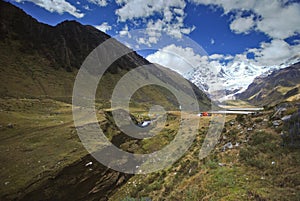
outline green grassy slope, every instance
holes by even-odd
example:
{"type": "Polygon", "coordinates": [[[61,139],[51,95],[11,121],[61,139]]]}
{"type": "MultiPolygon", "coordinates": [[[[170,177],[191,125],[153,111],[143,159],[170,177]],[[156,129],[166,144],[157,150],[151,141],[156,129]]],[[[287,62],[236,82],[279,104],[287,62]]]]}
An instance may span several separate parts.
{"type": "Polygon", "coordinates": [[[1,200],[5,195],[9,195],[13,197],[18,195],[18,192],[24,192],[26,188],[33,187],[43,180],[45,180],[63,167],[72,163],[87,154],[76,134],[72,119],[71,105],[62,102],[54,101],[50,99],[45,99],[41,100],[37,99],[1,99],[1,113],[0,117],[1,131],[0,155],[1,159],[1,165],[0,178],[3,183],[0,189],[1,200]],[[8,127],[11,123],[12,128],[8,127]]]}
{"type": "Polygon", "coordinates": [[[257,116],[240,116],[237,118],[228,115],[226,124],[217,146],[211,154],[203,160],[199,160],[198,156],[200,148],[207,131],[207,125],[209,118],[203,117],[200,124],[204,127],[198,131],[197,139],[187,153],[171,167],[165,170],[146,175],[135,175],[110,198],[110,200],[128,200],[132,201],[144,199],[159,200],[186,200],[190,201],[207,200],[291,200],[295,201],[300,199],[300,173],[299,169],[300,161],[300,156],[299,149],[287,146],[282,146],[282,139],[279,134],[283,128],[281,126],[276,128],[272,124],[272,117],[276,110],[270,109],[257,116]],[[224,149],[223,148],[228,142],[232,143],[233,147],[224,149]],[[253,130],[248,130],[248,128],[253,128],[253,130]]]}
{"type": "Polygon", "coordinates": [[[1,97],[33,97],[71,97],[74,79],[76,75],[76,72],[68,73],[63,69],[56,69],[49,67],[49,61],[37,54],[30,55],[20,52],[20,45],[19,41],[0,41],[0,78],[1,82],[0,93],[1,97]]]}
{"type": "MultiPolygon", "coordinates": [[[[55,27],[40,24],[20,10],[0,0],[0,132],[0,180],[2,181],[0,189],[0,200],[39,200],[43,199],[56,200],[72,200],[76,199],[93,200],[97,198],[104,198],[114,191],[130,177],[108,169],[102,166],[91,158],[80,142],[73,124],[71,105],[73,86],[78,70],[86,55],[104,39],[109,37],[89,26],[84,26],[74,22],[65,22],[55,27]],[[93,160],[95,165],[91,167],[94,171],[90,171],[85,164],[93,160]],[[67,40],[66,44],[61,44],[61,38],[67,40]],[[72,40],[77,37],[82,40],[72,40]],[[98,36],[103,38],[95,40],[98,36]],[[74,194],[75,198],[69,197],[74,194]]],[[[113,140],[118,131],[104,111],[110,106],[109,100],[115,85],[123,75],[136,66],[147,64],[149,63],[136,54],[132,53],[123,57],[112,65],[99,84],[96,96],[96,104],[98,120],[107,126],[107,136],[113,140]]],[[[153,105],[161,105],[168,109],[178,109],[178,105],[171,93],[159,87],[147,87],[140,88],[133,96],[131,103],[133,113],[144,113],[153,105]]],[[[140,142],[141,147],[137,149],[134,142],[126,142],[121,147],[135,151],[148,152],[156,148],[156,141],[162,146],[168,143],[175,132],[171,128],[163,131],[163,138],[157,137],[154,142],[150,141],[140,142]]],[[[200,91],[195,89],[201,107],[207,109],[210,105],[209,98],[200,91]]],[[[183,86],[176,85],[181,76],[171,71],[172,79],[165,76],[165,80],[179,88],[183,86]]],[[[191,96],[181,88],[181,96],[191,96]]],[[[165,69],[161,71],[162,75],[168,74],[165,69]]]]}

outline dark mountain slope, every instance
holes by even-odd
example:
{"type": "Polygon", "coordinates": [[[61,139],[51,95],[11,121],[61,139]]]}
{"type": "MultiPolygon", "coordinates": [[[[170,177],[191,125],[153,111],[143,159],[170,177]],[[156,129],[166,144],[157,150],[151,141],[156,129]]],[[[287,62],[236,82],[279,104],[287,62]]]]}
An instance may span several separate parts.
{"type": "Polygon", "coordinates": [[[299,99],[300,87],[300,63],[297,63],[289,67],[275,71],[270,75],[266,77],[261,78],[261,77],[256,78],[252,84],[247,88],[247,90],[242,93],[237,95],[237,98],[248,101],[253,104],[258,105],[269,105],[269,104],[273,105],[280,102],[285,101],[291,101],[299,99]]]}
{"type": "MultiPolygon", "coordinates": [[[[111,37],[91,26],[82,25],[74,21],[68,21],[52,26],[40,23],[15,6],[0,0],[0,112],[0,128],[1,134],[0,155],[2,163],[0,175],[0,179],[3,183],[0,189],[0,200],[107,200],[106,196],[115,191],[130,177],[109,169],[93,161],[92,165],[88,165],[92,160],[77,135],[72,116],[72,110],[71,99],[75,78],[84,60],[92,50],[111,37]]],[[[112,117],[102,113],[102,109],[110,106],[110,99],[114,87],[121,77],[137,66],[148,64],[150,63],[133,51],[115,61],[109,68],[100,81],[96,97],[97,116],[107,135],[111,136],[114,143],[120,145],[123,141],[123,135],[119,138],[120,132],[114,124],[112,117]]],[[[166,109],[178,109],[178,103],[169,91],[160,87],[143,87],[134,94],[132,104],[137,111],[153,105],[161,105],[166,109]]],[[[180,85],[178,80],[183,79],[180,75],[166,68],[159,68],[153,65],[148,73],[149,78],[159,75],[162,80],[176,88],[185,97],[191,97],[184,86],[180,85]]],[[[210,105],[210,101],[204,93],[192,85],[198,98],[201,109],[207,109],[210,105]]],[[[129,48],[114,40],[116,47],[129,48]]],[[[157,140],[162,146],[167,140],[157,140]]],[[[137,146],[129,146],[133,152],[137,146]]],[[[113,53],[113,49],[109,48],[107,52],[113,53]]],[[[176,133],[168,130],[171,134],[176,133]]],[[[177,120],[176,126],[180,124],[177,120]]],[[[157,147],[156,142],[153,147],[157,147]]]]}
{"type": "MultiPolygon", "coordinates": [[[[106,34],[89,25],[83,25],[75,21],[65,21],[55,26],[51,26],[40,23],[20,9],[4,1],[0,1],[0,73],[1,71],[0,82],[1,86],[0,91],[1,96],[26,97],[39,97],[44,96],[69,100],[72,94],[73,86],[76,74],[82,63],[92,50],[111,37],[106,34]]],[[[118,80],[131,69],[143,65],[151,64],[132,50],[130,53],[116,60],[109,68],[98,87],[101,96],[96,97],[107,103],[114,87],[118,80]]],[[[170,101],[170,97],[165,96],[165,91],[153,86],[151,90],[142,89],[137,92],[136,98],[138,102],[147,102],[150,96],[156,103],[161,102],[166,105],[177,105],[176,101],[170,101]]],[[[171,79],[166,76],[164,81],[180,89],[185,93],[185,91],[177,82],[180,76],[168,70],[164,72],[153,66],[153,74],[159,74],[166,75],[167,71],[174,76],[171,79]]],[[[201,107],[209,108],[210,102],[206,95],[192,84],[192,86],[200,102],[201,107]]],[[[121,48],[129,48],[116,41],[116,45],[121,48]]]]}
{"type": "MultiPolygon", "coordinates": [[[[24,53],[31,54],[36,53],[48,59],[53,67],[57,68],[64,67],[67,71],[71,71],[75,68],[79,69],[83,61],[93,49],[110,37],[106,34],[89,25],[83,25],[75,21],[65,21],[53,27],[49,25],[38,22],[37,20],[28,15],[20,9],[6,2],[0,1],[0,35],[2,40],[13,40],[20,41],[21,45],[20,50],[24,53]]],[[[136,61],[127,60],[127,63],[131,62],[133,63],[139,60],[144,62],[144,64],[148,64],[148,62],[136,54],[130,54],[136,61]]]]}

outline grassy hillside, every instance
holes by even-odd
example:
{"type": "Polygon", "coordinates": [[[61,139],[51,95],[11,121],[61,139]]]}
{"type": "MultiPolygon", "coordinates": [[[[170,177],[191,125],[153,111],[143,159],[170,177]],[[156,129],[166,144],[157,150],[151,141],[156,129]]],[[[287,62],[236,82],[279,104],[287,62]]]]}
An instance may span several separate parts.
{"type": "MultiPolygon", "coordinates": [[[[72,116],[72,95],[75,78],[84,59],[92,50],[109,37],[105,34],[90,26],[85,26],[73,21],[64,22],[54,27],[40,23],[19,9],[6,2],[0,1],[0,129],[1,133],[0,154],[1,165],[0,180],[2,181],[0,191],[0,200],[105,200],[129,179],[133,175],[126,175],[105,167],[93,159],[83,146],[77,135],[72,116]],[[92,161],[92,165],[85,165],[92,161]]],[[[134,52],[133,52],[120,58],[112,64],[102,78],[97,89],[95,106],[97,110],[98,120],[109,139],[123,148],[135,152],[149,152],[167,144],[174,134],[175,123],[173,123],[174,128],[164,130],[153,142],[148,140],[136,142],[119,136],[120,132],[113,123],[110,110],[109,111],[111,95],[115,85],[120,79],[124,75],[134,68],[150,63],[134,52]]],[[[156,86],[147,86],[141,88],[132,95],[130,111],[141,119],[152,105],[162,105],[167,110],[178,109],[178,103],[173,95],[164,88],[156,86]]],[[[192,95],[187,93],[177,81],[183,78],[175,72],[165,69],[158,70],[154,65],[148,76],[153,77],[158,72],[163,79],[177,89],[184,98],[192,95]]],[[[201,108],[206,109],[210,108],[210,101],[204,93],[193,86],[201,108]]],[[[118,43],[118,47],[126,48],[123,44],[118,43]]],[[[128,83],[128,89],[132,86],[128,83]]]]}
{"type": "Polygon", "coordinates": [[[71,84],[75,81],[76,72],[65,73],[67,72],[63,69],[57,69],[51,68],[48,60],[36,53],[31,55],[20,52],[20,41],[0,41],[0,76],[1,84],[0,91],[1,97],[28,97],[26,98],[33,97],[71,97],[73,85],[71,84]]]}
{"type": "Polygon", "coordinates": [[[40,100],[38,99],[5,99],[1,98],[1,113],[0,117],[1,131],[1,142],[0,146],[1,154],[1,172],[0,177],[3,182],[0,193],[2,201],[7,194],[11,198],[16,197],[19,193],[26,192],[24,189],[33,187],[41,181],[48,178],[54,172],[65,166],[72,163],[81,157],[87,154],[80,142],[76,134],[73,124],[71,110],[71,106],[67,104],[47,99],[40,100]],[[62,145],[61,142],[67,142],[62,145]],[[11,124],[11,127],[7,126],[11,124]]]}
{"type": "MultiPolygon", "coordinates": [[[[77,200],[82,199],[86,200],[103,199],[125,182],[132,175],[126,175],[112,170],[98,163],[84,148],[77,134],[72,117],[72,105],[51,99],[33,99],[1,98],[0,101],[0,128],[1,134],[0,153],[1,165],[0,178],[2,182],[0,190],[0,200],[77,200]],[[94,164],[87,166],[91,161],[94,164]]],[[[106,130],[107,136],[111,139],[119,132],[110,121],[111,117],[106,115],[103,111],[98,111],[98,119],[102,128],[106,130]]]]}
{"type": "MultiPolygon", "coordinates": [[[[228,116],[226,124],[217,146],[211,154],[203,160],[199,160],[198,156],[200,147],[207,130],[207,126],[209,119],[202,118],[202,123],[203,127],[199,131],[197,138],[190,149],[181,159],[168,169],[158,172],[146,175],[135,175],[110,198],[110,200],[121,200],[125,201],[146,200],[186,200],[190,201],[207,200],[291,200],[295,201],[300,199],[300,170],[299,172],[300,158],[299,149],[289,146],[283,146],[283,141],[280,135],[283,126],[277,127],[272,126],[272,117],[277,110],[274,108],[257,115],[241,116],[228,116]],[[225,145],[229,143],[233,144],[231,148],[225,145]]],[[[291,106],[291,111],[295,106],[291,106]]]]}
{"type": "MultiPolygon", "coordinates": [[[[85,150],[77,136],[72,120],[71,105],[66,103],[49,99],[35,99],[1,98],[1,116],[0,120],[1,138],[0,150],[1,154],[1,172],[0,177],[3,182],[0,193],[1,200],[41,200],[45,199],[66,200],[106,200],[108,196],[110,200],[137,200],[141,198],[151,198],[151,200],[238,200],[242,198],[246,200],[299,200],[300,177],[299,173],[300,158],[299,149],[289,146],[283,146],[283,140],[280,135],[281,131],[285,129],[282,124],[278,127],[273,126],[274,115],[278,109],[271,108],[258,115],[251,116],[227,116],[224,129],[217,146],[207,158],[199,161],[198,154],[210,123],[211,117],[200,117],[199,122],[200,128],[195,140],[189,150],[173,166],[161,171],[145,175],[126,175],[106,168],[92,158],[85,150]],[[224,148],[225,144],[232,142],[233,148],[224,148]],[[92,165],[86,166],[91,161],[92,165]]],[[[178,112],[169,112],[166,126],[159,134],[150,139],[138,140],[123,136],[114,125],[110,110],[98,110],[97,115],[99,123],[109,139],[123,150],[136,153],[149,153],[160,149],[168,144],[174,137],[178,128],[180,116],[178,112]]],[[[148,114],[132,107],[132,114],[144,119],[148,114]]],[[[297,104],[287,106],[286,115],[295,113],[297,109],[297,104]]]]}
{"type": "MultiPolygon", "coordinates": [[[[49,61],[38,54],[27,54],[20,51],[20,45],[19,41],[0,41],[0,81],[1,85],[0,90],[0,96],[3,97],[28,98],[50,98],[71,103],[74,82],[78,71],[75,68],[73,72],[67,72],[61,68],[59,69],[51,68],[49,61]]],[[[168,90],[155,86],[147,86],[139,89],[132,97],[132,103],[136,108],[138,103],[141,107],[146,107],[147,105],[160,104],[167,108],[178,107],[178,104],[174,96],[168,90]]],[[[98,103],[102,103],[104,107],[108,107],[110,98],[116,84],[122,76],[128,72],[128,70],[120,69],[117,74],[109,72],[106,73],[99,83],[96,98],[98,103]]],[[[196,94],[199,99],[199,105],[204,109],[209,108],[210,102],[208,98],[201,92],[199,92],[195,89],[196,94]]],[[[166,69],[166,75],[171,74],[174,83],[183,78],[179,75],[166,69]]],[[[182,96],[187,96],[184,90],[181,90],[182,96]]],[[[128,83],[128,87],[130,87],[130,83],[128,83]]]]}
{"type": "MultiPolygon", "coordinates": [[[[111,37],[91,26],[83,25],[74,21],[66,21],[54,26],[50,26],[39,22],[18,8],[6,2],[0,1],[0,22],[2,25],[0,28],[1,37],[0,44],[0,86],[0,97],[22,97],[41,98],[46,97],[66,101],[70,103],[75,79],[78,71],[86,57],[99,45],[111,37]]],[[[111,50],[106,52],[108,57],[116,51],[121,49],[129,53],[119,58],[110,65],[99,84],[96,98],[98,102],[102,102],[105,106],[109,103],[113,89],[122,76],[138,66],[151,64],[135,52],[129,49],[121,43],[114,41],[111,50]]],[[[178,103],[166,90],[160,87],[151,86],[139,89],[133,97],[132,102],[141,104],[150,103],[162,104],[168,108],[178,108],[178,103]]],[[[154,64],[148,73],[155,77],[162,76],[163,81],[180,90],[181,95],[189,97],[192,95],[186,93],[187,90],[180,85],[178,80],[183,79],[179,74],[167,69],[160,70],[154,64]]],[[[199,101],[200,107],[207,110],[210,106],[210,101],[207,96],[191,83],[190,83],[199,101]]],[[[140,74],[141,79],[146,79],[148,75],[140,74]]],[[[128,83],[128,89],[132,85],[128,83]]],[[[103,61],[97,61],[101,64],[103,61]]]]}
{"type": "MultiPolygon", "coordinates": [[[[46,199],[67,200],[78,200],[83,196],[87,200],[102,199],[117,191],[119,187],[127,181],[132,175],[124,174],[117,172],[103,166],[88,154],[77,135],[72,118],[72,105],[51,99],[40,99],[0,98],[1,111],[0,120],[1,139],[0,148],[1,170],[0,177],[3,182],[0,192],[0,200],[37,200],[46,199]],[[92,166],[85,166],[92,161],[92,166]]],[[[97,113],[98,120],[108,139],[121,149],[131,152],[138,153],[150,153],[167,145],[175,137],[179,124],[179,113],[175,112],[169,113],[167,118],[166,127],[157,135],[150,139],[138,140],[127,137],[118,130],[113,121],[111,110],[107,110],[99,109],[97,113]]],[[[148,116],[146,112],[138,108],[132,108],[132,112],[139,122],[148,116]]],[[[202,126],[207,126],[209,121],[205,121],[202,126]]],[[[96,108],[102,108],[101,104],[96,104],[96,108]]]]}
{"type": "MultiPolygon", "coordinates": [[[[118,172],[104,166],[95,160],[84,148],[78,136],[73,122],[71,101],[74,81],[79,68],[84,59],[90,51],[109,37],[90,26],[85,26],[75,22],[64,22],[54,27],[41,24],[20,10],[0,0],[0,141],[0,178],[1,182],[0,193],[0,200],[65,200],[83,200],[88,201],[101,200],[138,200],[149,198],[155,200],[299,200],[300,180],[299,170],[300,160],[299,148],[282,146],[281,131],[286,132],[284,125],[273,127],[273,118],[276,108],[271,108],[255,116],[227,116],[227,122],[217,146],[207,158],[199,160],[199,151],[211,122],[211,118],[194,116],[192,120],[199,121],[199,128],[196,138],[188,151],[173,165],[164,170],[145,175],[131,175],[118,172]],[[224,146],[231,142],[233,147],[224,146]]],[[[152,105],[162,105],[167,111],[166,123],[158,134],[151,138],[141,139],[130,138],[117,128],[112,117],[112,111],[119,108],[110,108],[111,95],[115,85],[121,77],[137,66],[150,64],[134,52],[117,60],[104,75],[98,86],[95,105],[97,121],[108,139],[119,148],[131,153],[152,153],[168,145],[176,136],[181,116],[174,95],[164,88],[156,86],[144,86],[133,94],[130,104],[130,115],[135,123],[149,120],[148,111],[152,105]]],[[[187,98],[191,96],[179,82],[182,78],[176,73],[167,69],[153,67],[146,76],[154,80],[157,73],[166,82],[179,91],[180,95],[187,98]]],[[[210,108],[210,99],[193,85],[201,111],[210,108]]],[[[295,96],[295,91],[286,86],[277,90],[291,98],[295,96]]],[[[288,107],[288,114],[294,114],[297,110],[296,104],[288,107]]],[[[132,86],[130,81],[123,91],[129,90],[132,86]]],[[[190,133],[191,128],[186,126],[183,132],[190,133]]]]}

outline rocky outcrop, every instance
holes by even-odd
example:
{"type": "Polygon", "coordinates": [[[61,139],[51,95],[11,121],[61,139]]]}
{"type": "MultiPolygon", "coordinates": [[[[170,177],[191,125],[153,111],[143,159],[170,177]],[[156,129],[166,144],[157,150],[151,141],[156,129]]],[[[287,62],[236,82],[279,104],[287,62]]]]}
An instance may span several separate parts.
{"type": "Polygon", "coordinates": [[[73,201],[77,200],[94,201],[92,200],[104,201],[108,200],[109,195],[113,193],[133,175],[121,173],[108,168],[104,166],[94,159],[90,154],[80,160],[64,168],[56,175],[47,179],[37,188],[32,191],[28,192],[19,199],[18,197],[17,200],[27,201],[28,200],[56,200],[73,201]]]}

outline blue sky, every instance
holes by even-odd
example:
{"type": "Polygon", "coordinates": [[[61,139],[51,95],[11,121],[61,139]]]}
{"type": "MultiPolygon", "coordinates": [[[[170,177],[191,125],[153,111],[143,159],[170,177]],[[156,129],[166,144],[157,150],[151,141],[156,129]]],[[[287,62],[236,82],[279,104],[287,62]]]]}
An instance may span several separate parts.
{"type": "MultiPolygon", "coordinates": [[[[186,16],[184,20],[184,24],[189,27],[195,26],[196,27],[188,36],[190,37],[202,46],[209,55],[217,53],[218,54],[235,54],[244,52],[248,48],[258,47],[261,42],[270,40],[267,35],[261,32],[252,32],[249,34],[236,34],[231,31],[229,26],[231,19],[231,15],[224,15],[221,8],[210,9],[209,6],[203,5],[197,5],[187,2],[184,11],[186,16]]],[[[107,1],[107,6],[99,6],[88,1],[83,1],[65,0],[78,9],[78,12],[84,14],[84,16],[80,18],[66,12],[61,13],[56,12],[52,12],[34,3],[35,1],[21,1],[10,1],[15,5],[23,9],[27,13],[42,22],[53,26],[65,20],[76,20],[83,24],[95,25],[99,25],[106,23],[111,26],[111,30],[106,30],[107,33],[113,36],[123,29],[124,25],[127,24],[131,29],[142,28],[146,28],[145,23],[138,26],[133,25],[132,21],[128,20],[127,22],[118,22],[118,17],[115,13],[116,10],[122,7],[114,1],[107,1]]],[[[157,18],[158,13],[149,18],[152,19],[157,18]]]]}
{"type": "Polygon", "coordinates": [[[172,62],[172,55],[166,54],[166,51],[172,52],[189,60],[193,67],[201,66],[201,61],[206,60],[204,65],[212,65],[227,69],[242,62],[256,66],[261,66],[261,70],[251,76],[256,76],[267,70],[269,66],[277,66],[294,56],[300,59],[300,0],[249,0],[245,1],[235,0],[164,0],[50,0],[10,0],[8,1],[21,8],[26,12],[41,22],[51,25],[55,25],[65,20],[76,20],[83,24],[92,25],[112,36],[119,34],[123,37],[132,38],[132,30],[139,29],[145,29],[145,35],[135,39],[135,44],[128,44],[131,48],[144,49],[140,47],[154,48],[152,51],[139,51],[142,55],[151,61],[164,65],[184,74],[190,71],[184,62],[172,62]],[[187,37],[194,41],[206,51],[207,56],[188,47],[182,38],[187,37]],[[164,35],[171,38],[169,44],[161,42],[164,35]],[[155,33],[151,31],[155,27],[155,33]]]}

